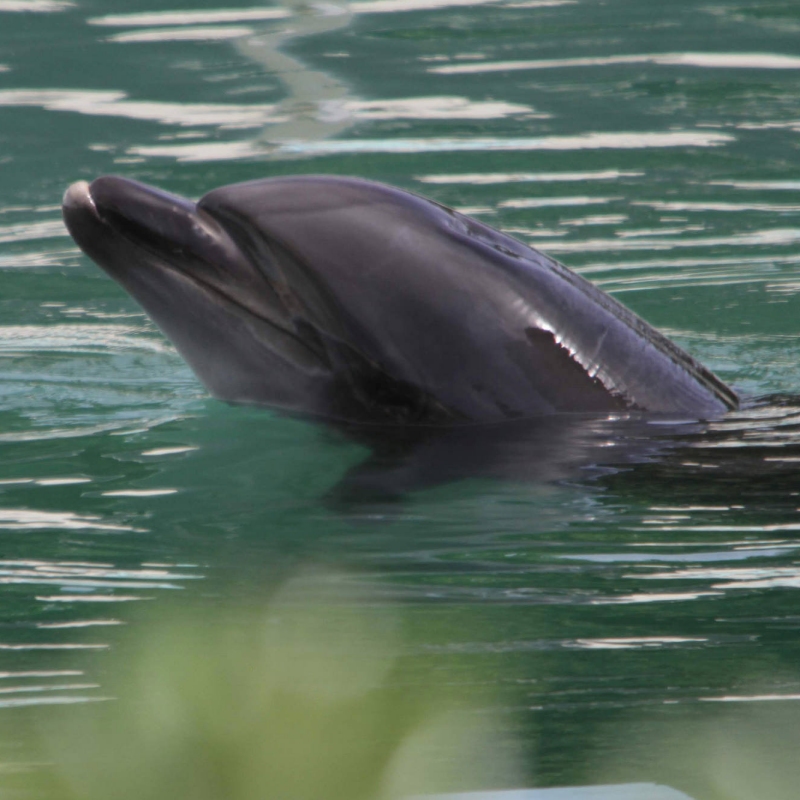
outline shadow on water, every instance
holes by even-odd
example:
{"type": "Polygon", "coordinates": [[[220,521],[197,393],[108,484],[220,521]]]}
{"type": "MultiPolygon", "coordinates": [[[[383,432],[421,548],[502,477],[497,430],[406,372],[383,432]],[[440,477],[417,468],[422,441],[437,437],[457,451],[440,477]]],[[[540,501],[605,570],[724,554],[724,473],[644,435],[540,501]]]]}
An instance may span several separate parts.
{"type": "Polygon", "coordinates": [[[327,497],[329,504],[340,511],[401,501],[408,493],[471,477],[529,483],[577,482],[603,485],[622,493],[645,491],[656,485],[660,496],[692,494],[707,501],[726,502],[767,492],[796,505],[796,483],[800,460],[800,397],[775,395],[756,400],[718,420],[705,422],[635,415],[561,415],[498,425],[434,429],[348,428],[345,433],[370,447],[371,456],[351,469],[327,497]]]}

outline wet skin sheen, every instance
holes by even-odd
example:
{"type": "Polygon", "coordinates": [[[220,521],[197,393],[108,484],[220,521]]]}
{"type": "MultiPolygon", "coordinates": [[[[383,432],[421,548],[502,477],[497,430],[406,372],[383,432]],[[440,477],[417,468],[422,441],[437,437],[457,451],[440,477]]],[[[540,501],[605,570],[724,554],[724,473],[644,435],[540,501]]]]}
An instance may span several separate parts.
{"type": "Polygon", "coordinates": [[[217,188],[196,203],[128,179],[108,176],[71,185],[64,198],[64,220],[78,245],[137,300],[175,346],[214,396],[230,402],[255,404],[343,421],[427,425],[497,422],[564,412],[646,412],[702,419],[717,416],[738,406],[737,396],[708,370],[614,299],[549,257],[490,227],[419,196],[389,186],[353,178],[310,176],[267,179],[217,188]]]}

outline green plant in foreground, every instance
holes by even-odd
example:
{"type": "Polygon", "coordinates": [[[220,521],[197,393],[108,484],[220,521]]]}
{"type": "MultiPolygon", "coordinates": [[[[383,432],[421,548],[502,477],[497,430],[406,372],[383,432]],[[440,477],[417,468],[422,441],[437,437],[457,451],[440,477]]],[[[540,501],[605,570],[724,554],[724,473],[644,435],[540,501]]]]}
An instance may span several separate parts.
{"type": "Polygon", "coordinates": [[[354,598],[338,597],[327,603],[306,603],[296,585],[288,584],[260,614],[238,609],[185,612],[173,618],[134,626],[135,634],[120,646],[108,687],[115,700],[63,711],[65,717],[42,733],[41,748],[53,765],[48,800],[265,800],[388,800],[431,791],[469,788],[490,755],[485,720],[480,734],[473,722],[484,716],[456,710],[438,697],[399,635],[400,623],[393,614],[354,598]]]}

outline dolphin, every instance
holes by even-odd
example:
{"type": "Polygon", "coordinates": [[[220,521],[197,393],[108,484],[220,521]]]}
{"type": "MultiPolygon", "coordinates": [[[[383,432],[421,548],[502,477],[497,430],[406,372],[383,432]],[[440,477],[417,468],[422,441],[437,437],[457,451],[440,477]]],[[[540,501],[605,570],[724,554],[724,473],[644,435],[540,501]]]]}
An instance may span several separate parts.
{"type": "Polygon", "coordinates": [[[64,195],[63,214],[69,232],[83,251],[132,295],[179,351],[211,394],[227,402],[264,405],[291,413],[354,423],[435,426],[501,422],[569,412],[642,412],[694,419],[711,419],[739,406],[736,394],[707,369],[623,305],[553,259],[503,233],[424,197],[387,185],[349,177],[310,175],[257,180],[214,189],[196,202],[123,177],[105,176],[72,184],[64,195]]]}

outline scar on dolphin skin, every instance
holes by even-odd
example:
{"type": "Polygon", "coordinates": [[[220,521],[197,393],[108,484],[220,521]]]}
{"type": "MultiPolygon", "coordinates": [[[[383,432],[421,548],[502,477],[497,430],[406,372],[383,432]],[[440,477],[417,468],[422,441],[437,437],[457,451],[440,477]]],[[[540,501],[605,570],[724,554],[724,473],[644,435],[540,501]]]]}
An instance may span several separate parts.
{"type": "Polygon", "coordinates": [[[64,196],[65,224],[82,250],[129,292],[167,336],[213,395],[228,402],[254,404],[345,422],[434,426],[495,422],[567,412],[637,411],[698,419],[714,418],[738,407],[737,395],[701,364],[613,298],[551,258],[501,232],[425,198],[397,188],[361,179],[322,175],[264,179],[217,188],[195,202],[122,177],[105,176],[71,185],[64,196]]]}

